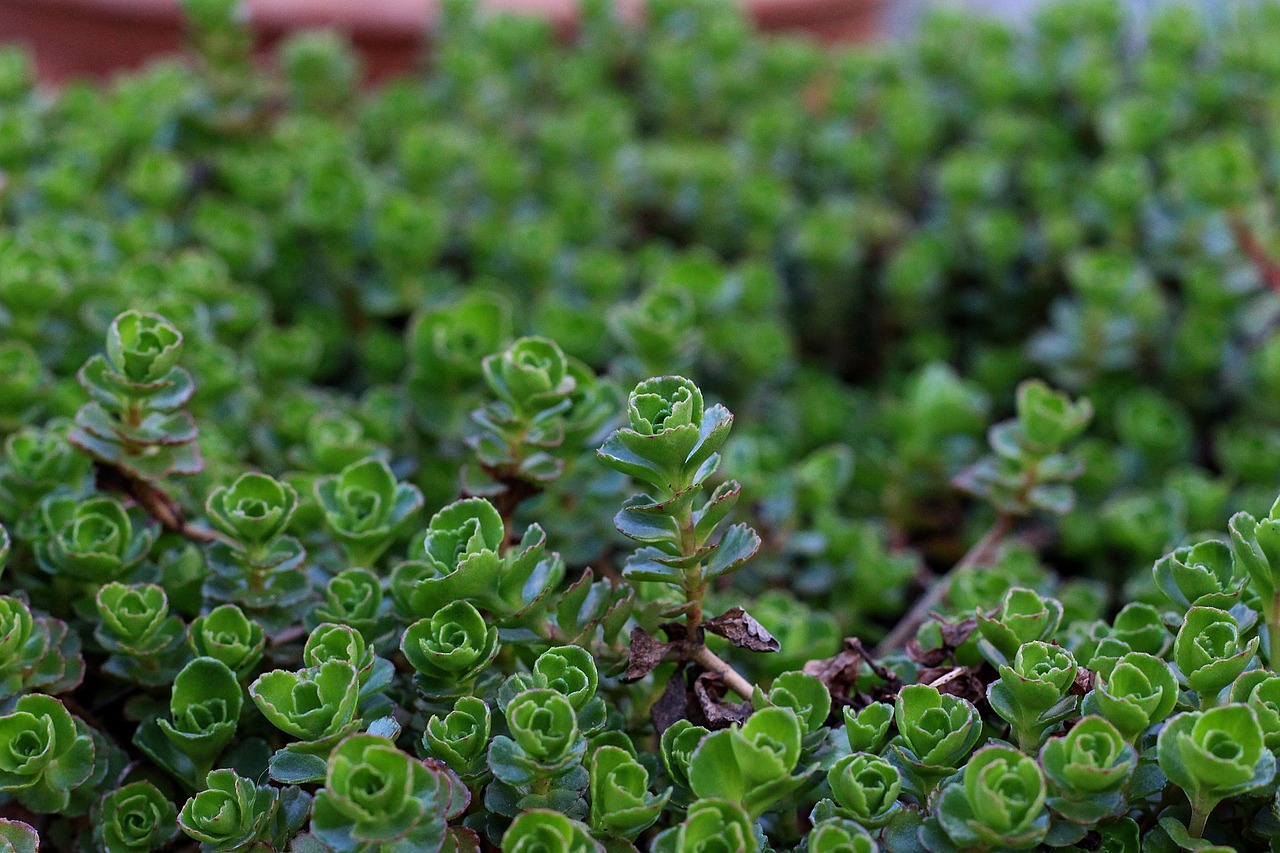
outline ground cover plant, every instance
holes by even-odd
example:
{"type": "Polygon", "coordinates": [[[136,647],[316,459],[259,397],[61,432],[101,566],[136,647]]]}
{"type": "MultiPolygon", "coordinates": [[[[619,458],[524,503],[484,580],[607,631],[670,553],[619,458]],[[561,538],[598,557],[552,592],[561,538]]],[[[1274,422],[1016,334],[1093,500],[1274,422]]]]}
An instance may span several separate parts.
{"type": "Polygon", "coordinates": [[[579,34],[566,44],[535,19],[489,19],[453,1],[420,75],[361,92],[355,56],[329,32],[287,39],[273,71],[255,70],[238,8],[227,0],[188,0],[190,57],[101,85],[42,92],[20,50],[0,50],[0,851],[398,853],[443,851],[876,852],[1280,849],[1275,752],[1280,746],[1280,268],[1274,216],[1280,7],[1263,4],[1215,27],[1173,5],[1136,28],[1110,1],[1049,6],[1025,34],[979,18],[936,13],[912,45],[840,49],[754,35],[731,4],[654,0],[644,25],[620,23],[607,3],[585,2],[579,34]]]}

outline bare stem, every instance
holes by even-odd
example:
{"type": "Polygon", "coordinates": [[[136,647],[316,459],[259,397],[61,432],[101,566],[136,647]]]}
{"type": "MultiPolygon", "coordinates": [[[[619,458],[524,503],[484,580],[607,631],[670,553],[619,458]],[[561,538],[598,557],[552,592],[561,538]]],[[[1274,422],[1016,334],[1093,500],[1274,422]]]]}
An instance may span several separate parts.
{"type": "Polygon", "coordinates": [[[754,686],[735,671],[729,664],[712,652],[705,645],[700,647],[694,656],[694,660],[705,669],[719,675],[724,681],[727,687],[744,699],[750,700],[754,693],[754,686]]]}
{"type": "Polygon", "coordinates": [[[1270,608],[1266,615],[1266,635],[1267,667],[1273,672],[1280,672],[1280,591],[1277,591],[1273,596],[1270,608]]]}
{"type": "Polygon", "coordinates": [[[936,579],[930,588],[884,638],[874,651],[875,658],[882,657],[903,646],[914,634],[943,599],[950,587],[951,579],[957,571],[989,563],[998,545],[1010,532],[1014,518],[1006,513],[1001,513],[990,528],[966,553],[948,573],[936,579]]]}
{"type": "Polygon", "coordinates": [[[140,507],[166,530],[180,535],[197,544],[206,544],[218,542],[234,545],[229,539],[217,531],[193,525],[187,521],[181,505],[160,487],[135,476],[121,467],[99,461],[98,466],[100,488],[121,492],[133,498],[140,507]]]}
{"type": "Polygon", "coordinates": [[[1190,836],[1195,839],[1202,838],[1208,819],[1213,809],[1213,804],[1197,798],[1192,800],[1192,814],[1188,829],[1190,836]]]}
{"type": "Polygon", "coordinates": [[[1248,224],[1239,212],[1228,217],[1229,225],[1239,248],[1254,267],[1265,286],[1274,291],[1280,291],[1280,263],[1270,255],[1267,247],[1248,224]]]}

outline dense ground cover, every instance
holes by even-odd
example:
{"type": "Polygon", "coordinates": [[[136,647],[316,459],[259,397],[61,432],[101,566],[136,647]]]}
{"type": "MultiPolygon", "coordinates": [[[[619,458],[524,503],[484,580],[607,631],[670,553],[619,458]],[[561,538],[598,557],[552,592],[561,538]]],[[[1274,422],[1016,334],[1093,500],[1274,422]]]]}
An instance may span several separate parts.
{"type": "Polygon", "coordinates": [[[1135,31],[1113,3],[1081,0],[1047,8],[1029,34],[953,13],[932,16],[915,44],[824,51],[805,41],[759,38],[727,4],[654,0],[645,26],[618,23],[606,2],[585,3],[580,34],[566,45],[535,19],[485,19],[452,2],[421,75],[362,93],[356,59],[332,33],[298,35],[281,46],[277,72],[252,68],[248,35],[227,0],[189,0],[191,57],[113,82],[41,92],[21,51],[0,51],[0,436],[0,851],[56,850],[363,851],[897,851],[1266,849],[1280,841],[1273,751],[1280,747],[1280,334],[1280,265],[1272,261],[1280,7],[1264,5],[1217,32],[1177,6],[1135,31]]]}

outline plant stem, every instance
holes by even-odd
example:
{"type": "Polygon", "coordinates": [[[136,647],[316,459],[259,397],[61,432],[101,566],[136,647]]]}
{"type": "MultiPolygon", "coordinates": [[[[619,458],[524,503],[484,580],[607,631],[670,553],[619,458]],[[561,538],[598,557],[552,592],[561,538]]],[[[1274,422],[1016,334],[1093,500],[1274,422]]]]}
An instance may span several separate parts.
{"type": "Polygon", "coordinates": [[[1209,816],[1214,805],[1199,798],[1195,798],[1192,802],[1192,814],[1190,823],[1188,828],[1190,836],[1197,839],[1202,837],[1209,816]]]}
{"type": "Polygon", "coordinates": [[[1013,524],[1013,516],[1007,513],[1000,513],[990,528],[965,554],[948,573],[936,579],[931,587],[885,637],[873,652],[877,658],[888,654],[905,644],[915,633],[931,612],[942,601],[950,587],[951,579],[957,571],[988,563],[997,546],[1009,533],[1013,524]]]}
{"type": "Polygon", "coordinates": [[[719,675],[724,681],[727,687],[744,699],[750,700],[754,693],[754,686],[740,675],[726,662],[713,653],[705,645],[700,647],[694,656],[694,660],[705,669],[719,675]]]}
{"type": "Polygon", "coordinates": [[[1267,640],[1266,644],[1267,654],[1267,668],[1274,672],[1280,672],[1280,591],[1276,591],[1273,597],[1266,622],[1267,640]]]}
{"type": "MultiPolygon", "coordinates": [[[[754,687],[727,663],[708,649],[701,640],[701,626],[703,619],[703,603],[707,586],[702,574],[702,564],[700,562],[684,570],[683,588],[686,598],[686,623],[689,641],[698,645],[692,659],[707,670],[718,674],[724,681],[727,687],[744,699],[750,700],[754,693],[754,687]]],[[[691,497],[682,497],[677,514],[680,533],[681,553],[686,556],[696,553],[699,545],[693,511],[691,497]]]]}
{"type": "MultiPolygon", "coordinates": [[[[696,641],[703,617],[702,605],[705,594],[705,584],[702,577],[702,564],[698,563],[685,569],[683,584],[687,605],[686,622],[690,639],[696,641]]],[[[696,530],[692,507],[692,500],[688,498],[681,498],[678,518],[681,552],[685,557],[696,553],[698,546],[696,530]]]]}
{"type": "Polygon", "coordinates": [[[159,487],[138,478],[116,466],[99,463],[101,467],[109,471],[113,484],[118,484],[118,489],[133,498],[142,509],[166,530],[176,533],[198,544],[221,542],[235,547],[235,543],[219,532],[191,525],[186,519],[181,506],[169,495],[159,487]]]}
{"type": "Polygon", "coordinates": [[[1268,249],[1245,220],[1243,215],[1238,211],[1228,216],[1228,223],[1238,246],[1254,267],[1263,283],[1272,291],[1280,291],[1280,263],[1270,256],[1268,249]]]}

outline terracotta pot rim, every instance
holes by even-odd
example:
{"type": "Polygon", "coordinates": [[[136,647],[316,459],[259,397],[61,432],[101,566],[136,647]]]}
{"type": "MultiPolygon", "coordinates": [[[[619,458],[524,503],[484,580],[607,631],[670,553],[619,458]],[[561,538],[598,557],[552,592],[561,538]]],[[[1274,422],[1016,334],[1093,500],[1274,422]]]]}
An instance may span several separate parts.
{"type": "MultiPolygon", "coordinates": [[[[377,36],[393,38],[419,37],[428,31],[438,12],[438,4],[432,0],[248,0],[249,15],[256,29],[272,33],[307,27],[337,27],[358,36],[377,36]]],[[[749,12],[757,22],[777,26],[799,25],[843,18],[883,6],[888,0],[744,0],[749,12]]],[[[3,0],[14,6],[39,7],[45,14],[59,7],[72,14],[119,20],[141,20],[166,23],[179,22],[182,17],[178,0],[3,0]]],[[[560,26],[570,25],[576,18],[577,0],[519,0],[502,4],[502,11],[537,14],[548,18],[560,26]]],[[[629,16],[640,14],[642,0],[621,0],[621,9],[629,16]]]]}

